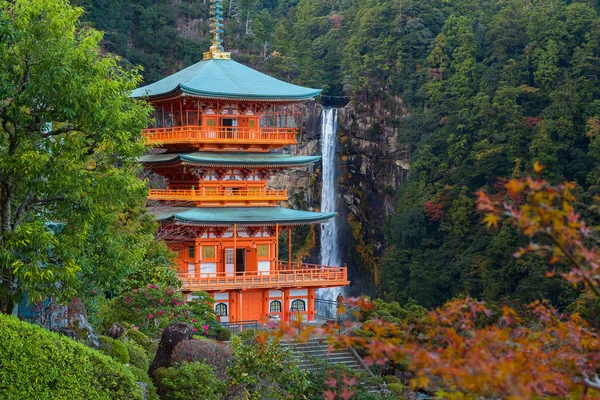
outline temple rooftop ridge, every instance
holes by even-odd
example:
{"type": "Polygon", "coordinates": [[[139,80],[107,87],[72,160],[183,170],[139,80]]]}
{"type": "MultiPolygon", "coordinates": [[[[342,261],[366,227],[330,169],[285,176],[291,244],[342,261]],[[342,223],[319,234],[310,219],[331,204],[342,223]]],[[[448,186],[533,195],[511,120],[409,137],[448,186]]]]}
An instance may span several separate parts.
{"type": "Polygon", "coordinates": [[[136,89],[131,96],[137,98],[145,97],[152,99],[164,97],[168,98],[183,94],[208,98],[230,100],[296,101],[309,100],[320,94],[322,89],[307,88],[282,81],[248,67],[231,59],[211,59],[201,61],[156,82],[136,89]]]}
{"type": "Polygon", "coordinates": [[[150,165],[179,164],[179,163],[204,167],[242,167],[261,168],[297,167],[309,165],[320,160],[322,156],[299,156],[277,153],[253,153],[233,152],[229,153],[221,152],[193,152],[191,153],[170,153],[150,154],[142,156],[139,160],[140,163],[150,165]]]}

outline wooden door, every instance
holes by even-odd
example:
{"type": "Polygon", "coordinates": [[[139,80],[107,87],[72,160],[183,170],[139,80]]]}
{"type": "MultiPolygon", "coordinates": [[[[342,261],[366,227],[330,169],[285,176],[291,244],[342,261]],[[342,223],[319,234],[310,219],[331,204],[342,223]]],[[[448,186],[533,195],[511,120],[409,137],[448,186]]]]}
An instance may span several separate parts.
{"type": "Polygon", "coordinates": [[[242,316],[243,320],[248,321],[254,321],[252,320],[260,321],[262,314],[262,292],[253,292],[244,291],[242,294],[242,316]]]}

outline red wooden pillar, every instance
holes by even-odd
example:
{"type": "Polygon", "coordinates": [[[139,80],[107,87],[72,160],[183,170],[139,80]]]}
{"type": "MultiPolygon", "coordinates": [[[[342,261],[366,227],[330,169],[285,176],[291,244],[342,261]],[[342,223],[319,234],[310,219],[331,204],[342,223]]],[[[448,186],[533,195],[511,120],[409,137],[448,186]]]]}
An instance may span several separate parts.
{"type": "Polygon", "coordinates": [[[315,309],[314,305],[315,297],[314,288],[309,288],[308,291],[308,302],[307,309],[308,321],[314,321],[315,313],[315,309]]]}
{"type": "Polygon", "coordinates": [[[194,257],[195,271],[195,275],[198,279],[200,276],[201,271],[200,264],[200,253],[201,249],[199,241],[196,239],[194,247],[194,257]]]}

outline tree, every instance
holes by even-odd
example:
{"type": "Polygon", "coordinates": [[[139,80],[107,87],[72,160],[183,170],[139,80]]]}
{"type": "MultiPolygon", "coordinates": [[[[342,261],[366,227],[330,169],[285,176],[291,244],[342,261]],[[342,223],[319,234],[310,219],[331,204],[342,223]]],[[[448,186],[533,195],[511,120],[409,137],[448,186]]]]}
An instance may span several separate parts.
{"type": "Polygon", "coordinates": [[[137,69],[126,70],[119,65],[119,58],[100,49],[101,33],[86,27],[78,21],[84,10],[71,7],[67,0],[18,0],[0,2],[0,111],[0,312],[10,313],[14,302],[25,294],[32,302],[51,295],[66,298],[73,295],[83,281],[96,284],[98,290],[111,290],[142,259],[153,238],[154,223],[144,210],[145,183],[136,178],[135,159],[144,152],[140,135],[148,120],[149,110],[144,103],[128,97],[141,79],[137,69]]]}

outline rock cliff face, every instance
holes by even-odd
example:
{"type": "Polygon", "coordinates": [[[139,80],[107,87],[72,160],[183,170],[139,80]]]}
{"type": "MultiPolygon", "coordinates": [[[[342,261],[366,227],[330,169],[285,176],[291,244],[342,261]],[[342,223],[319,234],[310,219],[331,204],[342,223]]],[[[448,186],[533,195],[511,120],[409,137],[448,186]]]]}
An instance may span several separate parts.
{"type": "MultiPolygon", "coordinates": [[[[346,295],[373,294],[378,277],[378,260],[383,250],[383,229],[386,219],[395,209],[395,194],[399,185],[409,172],[409,154],[397,141],[397,133],[391,121],[406,115],[402,102],[396,99],[393,107],[379,103],[364,105],[350,103],[338,111],[338,134],[336,180],[339,238],[339,242],[343,263],[347,264],[352,283],[346,295]]],[[[321,166],[317,165],[303,170],[287,171],[272,179],[271,186],[278,188],[286,188],[290,194],[290,206],[318,210],[320,204],[321,166]]],[[[321,154],[321,105],[311,103],[308,107],[302,144],[285,150],[295,154],[321,154]]],[[[311,261],[318,262],[318,247],[308,255],[311,261]]],[[[318,231],[314,233],[318,245],[318,231]]]]}

